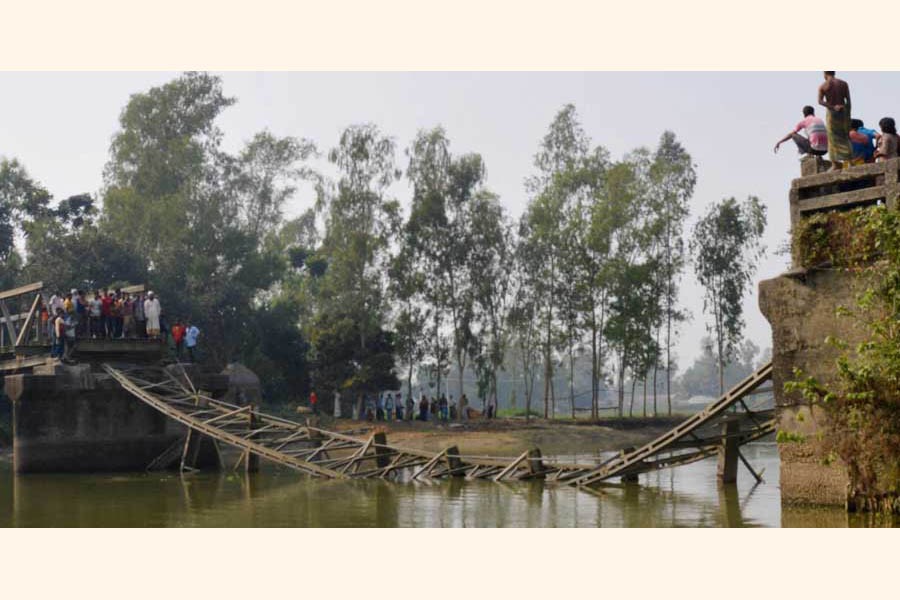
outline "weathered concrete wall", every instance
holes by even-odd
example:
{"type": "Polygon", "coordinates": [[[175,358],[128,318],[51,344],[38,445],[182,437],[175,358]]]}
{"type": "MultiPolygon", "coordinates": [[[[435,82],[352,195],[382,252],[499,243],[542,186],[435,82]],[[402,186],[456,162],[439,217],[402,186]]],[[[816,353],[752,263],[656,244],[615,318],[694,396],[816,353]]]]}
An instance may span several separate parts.
{"type": "MultiPolygon", "coordinates": [[[[144,404],[126,392],[105,373],[92,372],[89,364],[72,366],[55,365],[52,372],[8,376],[5,383],[6,391],[13,404],[13,437],[14,467],[17,472],[141,471],[156,457],[185,435],[185,428],[144,404]]],[[[197,466],[214,466],[219,462],[211,447],[207,447],[197,466]]]]}
{"type": "Polygon", "coordinates": [[[864,332],[854,327],[852,319],[835,317],[838,306],[853,307],[864,282],[855,276],[841,270],[811,270],[791,276],[785,275],[761,282],[759,286],[760,309],[771,325],[773,336],[773,378],[775,398],[779,416],[779,431],[784,433],[779,448],[781,460],[781,493],[783,503],[845,504],[847,490],[847,478],[842,464],[838,460],[826,465],[826,454],[821,440],[823,428],[827,427],[825,417],[817,406],[812,412],[799,394],[784,393],[784,383],[794,379],[793,371],[795,367],[824,383],[833,380],[838,350],[825,341],[830,335],[855,344],[863,339],[864,332]]]}

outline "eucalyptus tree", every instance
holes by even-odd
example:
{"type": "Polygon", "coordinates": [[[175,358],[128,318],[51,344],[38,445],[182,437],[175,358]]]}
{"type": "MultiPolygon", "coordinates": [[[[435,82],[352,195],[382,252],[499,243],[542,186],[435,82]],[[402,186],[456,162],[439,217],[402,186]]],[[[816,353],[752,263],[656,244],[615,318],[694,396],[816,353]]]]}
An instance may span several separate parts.
{"type": "Polygon", "coordinates": [[[474,196],[468,205],[469,221],[467,264],[468,277],[471,284],[473,303],[473,319],[477,329],[473,338],[473,355],[476,359],[476,370],[490,404],[496,408],[498,404],[497,391],[497,373],[503,365],[509,340],[509,317],[511,300],[512,266],[514,255],[514,245],[511,226],[496,195],[482,190],[474,196]]]}
{"type": "Polygon", "coordinates": [[[307,161],[317,155],[316,147],[311,141],[292,137],[279,138],[266,130],[256,134],[239,153],[231,166],[231,183],[235,191],[235,200],[238,205],[238,216],[242,226],[251,236],[261,239],[266,233],[274,233],[282,221],[282,210],[285,202],[296,194],[298,181],[310,180],[321,186],[320,175],[307,165],[307,161]]]}
{"type": "Polygon", "coordinates": [[[422,281],[422,297],[429,307],[432,323],[430,334],[432,345],[431,353],[439,389],[448,351],[444,332],[445,324],[449,324],[452,335],[452,351],[458,368],[459,394],[463,393],[464,375],[473,338],[474,298],[473,283],[467,267],[472,246],[469,238],[472,227],[470,216],[472,200],[482,191],[486,170],[479,154],[452,155],[449,149],[450,143],[442,127],[419,132],[407,151],[409,158],[407,175],[413,186],[412,207],[406,230],[416,260],[413,268],[424,274],[422,281]]]}
{"type": "Polygon", "coordinates": [[[530,420],[532,402],[537,375],[542,360],[539,315],[539,308],[542,298],[539,284],[540,271],[538,267],[540,256],[531,240],[528,219],[524,214],[519,223],[519,231],[512,266],[511,290],[512,302],[509,315],[509,326],[515,352],[521,363],[525,401],[526,419],[530,420]]]}
{"type": "MultiPolygon", "coordinates": [[[[551,403],[556,404],[552,382],[554,373],[553,355],[561,340],[566,340],[565,326],[577,327],[577,319],[560,319],[560,298],[567,293],[578,293],[564,279],[566,274],[564,267],[571,264],[571,258],[565,252],[573,246],[565,243],[567,225],[577,186],[573,185],[589,154],[590,141],[580,125],[574,105],[567,104],[557,113],[534,158],[537,174],[526,180],[526,188],[532,197],[525,214],[527,239],[534,266],[539,269],[539,276],[536,280],[536,290],[542,299],[538,307],[541,324],[542,350],[544,361],[544,418],[549,417],[551,403]]],[[[578,334],[573,332],[568,337],[573,338],[578,334]]],[[[570,305],[577,303],[572,297],[570,305]]]]}
{"type": "MultiPolygon", "coordinates": [[[[662,303],[663,319],[665,330],[663,347],[665,355],[666,391],[668,414],[672,412],[671,391],[673,335],[677,333],[677,324],[685,319],[685,313],[678,306],[678,297],[680,278],[685,266],[684,225],[689,212],[689,204],[698,178],[691,157],[671,131],[664,131],[653,155],[648,174],[650,190],[648,199],[657,223],[654,234],[660,255],[658,294],[662,303]]],[[[656,396],[656,369],[654,365],[653,390],[655,404],[656,396]]]]}
{"type": "Polygon", "coordinates": [[[720,394],[724,392],[724,368],[733,358],[741,340],[744,325],[742,304],[745,294],[750,290],[759,260],[765,252],[760,242],[766,226],[766,210],[757,197],[750,196],[743,203],[730,198],[713,203],[694,226],[690,243],[690,252],[697,278],[704,289],[704,311],[712,315],[713,321],[707,324],[708,331],[714,335],[717,349],[720,394]]]}
{"type": "Polygon", "coordinates": [[[401,243],[390,269],[390,282],[389,286],[391,298],[399,305],[394,321],[395,341],[395,350],[407,368],[407,393],[412,396],[412,379],[416,368],[426,356],[428,335],[423,335],[430,319],[430,309],[422,300],[422,292],[425,288],[425,273],[415,269],[415,246],[411,241],[408,232],[403,232],[401,239],[401,243]]]}
{"type": "Polygon", "coordinates": [[[640,203],[644,189],[644,168],[647,164],[644,151],[636,151],[608,169],[605,177],[603,191],[594,207],[594,217],[591,242],[598,254],[605,258],[600,276],[602,329],[609,349],[616,354],[616,372],[619,414],[624,412],[624,389],[626,372],[633,377],[646,376],[643,370],[650,363],[647,353],[655,347],[651,333],[659,318],[658,299],[654,293],[659,262],[652,251],[653,243],[652,217],[640,203]]]}
{"type": "Polygon", "coordinates": [[[394,389],[398,383],[394,370],[393,335],[387,330],[386,291],[386,276],[391,260],[390,245],[400,229],[399,204],[388,196],[388,187],[401,176],[395,165],[395,143],[372,124],[349,126],[342,134],[338,145],[329,152],[329,160],[338,168],[340,175],[335,187],[326,195],[324,238],[317,253],[328,264],[317,297],[317,313],[310,330],[314,363],[319,387],[325,390],[346,389],[371,392],[380,389],[394,389]]]}
{"type": "Polygon", "coordinates": [[[599,385],[603,370],[603,324],[608,293],[604,278],[619,217],[626,214],[611,205],[606,189],[606,176],[610,166],[607,150],[598,146],[568,176],[569,186],[573,193],[573,201],[569,207],[566,232],[566,253],[568,260],[574,267],[571,280],[564,296],[567,305],[577,309],[578,320],[567,327],[569,346],[570,374],[570,397],[574,415],[573,381],[575,356],[574,349],[575,333],[587,333],[590,339],[591,359],[591,416],[596,419],[599,415],[599,385]]]}

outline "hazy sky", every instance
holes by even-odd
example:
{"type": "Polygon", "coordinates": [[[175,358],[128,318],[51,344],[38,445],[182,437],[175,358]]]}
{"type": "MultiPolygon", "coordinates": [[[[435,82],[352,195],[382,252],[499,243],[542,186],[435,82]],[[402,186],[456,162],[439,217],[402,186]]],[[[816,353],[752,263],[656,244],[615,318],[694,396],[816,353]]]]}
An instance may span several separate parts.
{"type": "MultiPolygon", "coordinates": [[[[489,188],[497,192],[513,217],[518,217],[528,202],[522,180],[533,172],[532,157],[553,116],[565,102],[574,104],[593,143],[607,147],[614,159],[639,146],[654,146],[663,130],[672,129],[693,157],[698,169],[698,183],[692,203],[691,223],[708,204],[723,197],[758,195],[768,208],[767,254],[759,267],[758,280],[775,276],[785,269],[789,258],[774,252],[787,238],[789,225],[788,194],[791,179],[799,175],[797,152],[786,144],[776,156],[772,145],[800,119],[803,104],[815,104],[821,72],[562,73],[245,73],[221,72],[226,93],[239,100],[219,118],[229,148],[236,149],[259,129],[268,128],[275,134],[308,137],[327,150],[336,142],[342,129],[349,124],[372,121],[398,141],[398,161],[405,167],[402,151],[420,128],[444,125],[454,152],[481,152],[486,162],[489,188]]],[[[130,95],[171,79],[178,73],[144,72],[111,73],[0,73],[0,156],[16,157],[58,198],[99,189],[109,141],[116,129],[118,115],[130,95]]],[[[882,116],[900,117],[893,100],[900,97],[900,75],[893,73],[838,73],[850,83],[854,114],[873,128],[882,116]]],[[[694,315],[684,326],[677,350],[683,368],[697,355],[707,319],[702,310],[702,293],[688,268],[680,300],[694,315]]],[[[755,288],[745,301],[747,335],[762,347],[771,346],[770,326],[759,311],[755,288]]],[[[299,196],[287,208],[288,215],[296,215],[312,204],[312,197],[299,196]]],[[[410,189],[404,180],[393,191],[407,205],[410,189]]]]}

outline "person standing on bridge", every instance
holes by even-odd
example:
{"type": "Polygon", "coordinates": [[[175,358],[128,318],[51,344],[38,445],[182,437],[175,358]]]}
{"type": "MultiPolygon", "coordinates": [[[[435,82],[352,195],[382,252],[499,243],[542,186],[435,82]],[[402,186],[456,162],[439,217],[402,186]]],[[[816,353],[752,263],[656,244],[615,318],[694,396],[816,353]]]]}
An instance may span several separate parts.
{"type": "Polygon", "coordinates": [[[819,104],[827,109],[826,122],[829,152],[832,163],[831,171],[838,170],[845,166],[849,166],[852,159],[852,148],[849,135],[851,116],[851,104],[849,88],[848,84],[835,76],[835,71],[824,71],[825,82],[818,89],[819,104]]]}
{"type": "Polygon", "coordinates": [[[197,347],[199,337],[201,332],[200,331],[195,324],[189,322],[185,332],[185,344],[190,360],[193,364],[196,360],[195,351],[197,347]]]}
{"type": "Polygon", "coordinates": [[[123,321],[122,336],[124,338],[135,338],[134,313],[134,306],[136,302],[133,294],[126,294],[124,295],[121,313],[123,321]]]}
{"type": "Polygon", "coordinates": [[[102,304],[99,290],[94,290],[93,296],[90,302],[89,309],[90,331],[91,337],[95,339],[102,337],[102,331],[103,327],[102,318],[102,304]]]}
{"type": "Polygon", "coordinates": [[[62,359],[64,363],[71,361],[74,352],[76,341],[76,333],[77,321],[74,312],[70,314],[66,312],[63,316],[63,326],[64,342],[62,359]]]}
{"type": "Polygon", "coordinates": [[[177,320],[171,329],[172,336],[175,346],[176,359],[181,362],[183,354],[184,340],[186,329],[179,319],[177,320]]]}
{"type": "Polygon", "coordinates": [[[134,305],[134,316],[136,335],[139,338],[146,338],[147,334],[146,319],[144,311],[144,303],[145,299],[142,293],[136,294],[134,305]]]}
{"type": "Polygon", "coordinates": [[[111,308],[113,299],[107,288],[104,287],[101,298],[101,307],[102,327],[103,337],[107,338],[111,337],[113,330],[113,324],[111,314],[111,308]]]}
{"type": "Polygon", "coordinates": [[[144,302],[144,311],[147,321],[147,332],[149,337],[153,339],[158,339],[160,332],[160,324],[161,306],[153,291],[148,291],[147,298],[144,302]]]}
{"type": "Polygon", "coordinates": [[[403,407],[402,396],[400,392],[397,392],[395,396],[395,401],[396,421],[403,421],[403,407]]]}
{"type": "Polygon", "coordinates": [[[314,415],[318,415],[318,398],[314,390],[310,392],[309,401],[309,405],[311,410],[314,415]]]}
{"type": "Polygon", "coordinates": [[[51,358],[62,358],[64,350],[64,320],[63,322],[64,308],[58,307],[54,315],[50,321],[52,329],[51,342],[51,358]]]}

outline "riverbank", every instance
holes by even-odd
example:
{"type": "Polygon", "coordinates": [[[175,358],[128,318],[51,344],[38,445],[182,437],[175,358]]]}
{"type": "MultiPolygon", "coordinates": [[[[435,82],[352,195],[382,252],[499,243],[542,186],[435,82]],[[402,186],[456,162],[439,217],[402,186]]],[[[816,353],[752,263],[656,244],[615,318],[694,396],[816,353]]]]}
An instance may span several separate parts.
{"type": "Polygon", "coordinates": [[[520,418],[441,423],[413,421],[407,422],[388,421],[373,424],[341,419],[321,419],[320,426],[338,431],[351,431],[366,427],[378,427],[386,432],[390,443],[411,448],[435,452],[454,445],[464,454],[515,456],[536,446],[546,455],[595,454],[599,452],[616,451],[630,446],[637,447],[666,432],[685,417],[675,417],[606,419],[595,422],[533,419],[529,421],[520,418]]]}

